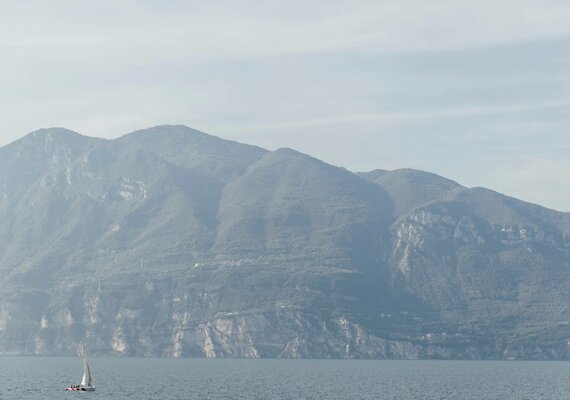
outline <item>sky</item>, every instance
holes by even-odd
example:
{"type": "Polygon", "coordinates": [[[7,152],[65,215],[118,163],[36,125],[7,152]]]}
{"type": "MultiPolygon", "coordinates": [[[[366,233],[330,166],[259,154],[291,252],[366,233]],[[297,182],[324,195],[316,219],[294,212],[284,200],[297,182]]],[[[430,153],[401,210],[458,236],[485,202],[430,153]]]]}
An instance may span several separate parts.
{"type": "Polygon", "coordinates": [[[39,128],[62,126],[90,136],[114,138],[135,130],[162,124],[183,124],[217,136],[270,149],[289,147],[354,171],[411,167],[434,172],[468,186],[481,186],[562,211],[570,211],[570,2],[566,0],[381,0],[371,1],[303,0],[273,1],[81,0],[20,1],[0,0],[0,146],[39,128]]]}

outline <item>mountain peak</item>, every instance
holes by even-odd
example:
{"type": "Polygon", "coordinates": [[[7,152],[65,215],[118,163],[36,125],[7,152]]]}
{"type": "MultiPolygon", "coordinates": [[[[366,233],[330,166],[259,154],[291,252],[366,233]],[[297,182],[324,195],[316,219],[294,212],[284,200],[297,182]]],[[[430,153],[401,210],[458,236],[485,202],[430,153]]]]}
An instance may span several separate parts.
{"type": "Polygon", "coordinates": [[[18,154],[32,151],[32,153],[37,155],[37,151],[50,153],[58,149],[68,149],[77,154],[81,152],[94,143],[105,139],[101,139],[82,135],[74,131],[60,127],[54,127],[50,128],[43,128],[29,133],[23,137],[7,145],[2,148],[2,153],[7,154],[18,154]]]}
{"type": "Polygon", "coordinates": [[[216,136],[211,135],[189,127],[184,125],[178,125],[164,124],[162,125],[158,125],[151,127],[134,131],[127,134],[121,137],[122,138],[133,136],[150,136],[160,134],[167,134],[172,136],[183,135],[194,137],[209,137],[216,138],[216,136]]]}
{"type": "Polygon", "coordinates": [[[210,135],[183,125],[160,125],[151,128],[135,131],[118,138],[114,142],[135,150],[151,150],[167,161],[180,167],[189,168],[208,174],[214,174],[218,179],[225,181],[244,171],[249,165],[256,161],[267,151],[256,146],[248,145],[210,135]]]}
{"type": "Polygon", "coordinates": [[[376,181],[378,179],[384,175],[390,172],[389,170],[379,169],[375,169],[375,170],[364,172],[357,172],[356,174],[360,176],[362,178],[372,182],[376,181]]]}
{"type": "Polygon", "coordinates": [[[67,129],[62,127],[52,127],[48,128],[44,128],[31,132],[19,140],[29,141],[58,142],[83,141],[89,140],[93,140],[96,138],[89,137],[78,133],[72,130],[67,129]]]}
{"type": "Polygon", "coordinates": [[[395,209],[396,215],[400,215],[431,201],[443,199],[455,192],[466,189],[456,182],[429,172],[407,168],[390,171],[377,170],[358,174],[362,177],[381,186],[390,193],[395,202],[395,209]]]}
{"type": "Polygon", "coordinates": [[[41,128],[35,131],[29,133],[27,136],[38,137],[51,135],[52,136],[68,137],[73,136],[84,136],[74,131],[63,127],[50,127],[48,128],[41,128]]]}
{"type": "Polygon", "coordinates": [[[162,145],[166,139],[170,144],[174,144],[184,147],[189,145],[196,148],[210,147],[218,149],[225,148],[229,148],[254,149],[259,152],[267,151],[256,146],[244,144],[235,141],[224,139],[214,135],[208,134],[184,125],[159,125],[152,127],[131,132],[117,139],[120,142],[127,142],[151,145],[162,145]]]}

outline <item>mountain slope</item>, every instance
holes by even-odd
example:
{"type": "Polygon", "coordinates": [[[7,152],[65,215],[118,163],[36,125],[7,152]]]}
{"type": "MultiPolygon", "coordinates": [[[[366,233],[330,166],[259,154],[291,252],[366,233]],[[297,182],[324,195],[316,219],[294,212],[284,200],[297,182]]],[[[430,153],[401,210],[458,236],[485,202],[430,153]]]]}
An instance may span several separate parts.
{"type": "Polygon", "coordinates": [[[375,171],[355,174],[289,149],[272,151],[228,141],[181,126],[162,126],[132,133],[115,140],[94,139],[59,128],[38,131],[0,149],[0,353],[37,354],[70,354],[85,340],[93,353],[147,356],[404,358],[511,358],[570,359],[569,349],[570,243],[570,216],[479,188],[470,189],[439,176],[418,170],[375,171]]]}
{"type": "Polygon", "coordinates": [[[422,315],[429,340],[449,342],[450,335],[462,343],[467,339],[482,357],[568,357],[568,349],[564,343],[570,335],[570,330],[566,322],[570,316],[570,311],[563,300],[569,287],[570,277],[569,225],[567,215],[516,200],[485,189],[476,188],[457,192],[450,199],[428,203],[399,218],[394,224],[392,229],[398,239],[395,246],[391,264],[400,277],[399,283],[402,289],[418,297],[434,311],[429,317],[422,315]]]}
{"type": "Polygon", "coordinates": [[[463,190],[464,188],[455,182],[431,173],[410,169],[398,169],[400,170],[388,171],[379,170],[363,173],[359,173],[363,178],[377,184],[386,190],[395,202],[394,212],[396,216],[404,214],[419,206],[431,201],[444,199],[456,192],[463,190]]]}

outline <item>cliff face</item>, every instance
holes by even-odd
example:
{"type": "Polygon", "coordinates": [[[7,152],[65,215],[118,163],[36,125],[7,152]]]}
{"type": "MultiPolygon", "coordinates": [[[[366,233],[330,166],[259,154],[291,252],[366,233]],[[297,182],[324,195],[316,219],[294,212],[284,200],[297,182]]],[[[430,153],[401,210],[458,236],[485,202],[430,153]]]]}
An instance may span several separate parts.
{"type": "Polygon", "coordinates": [[[112,141],[89,138],[61,129],[40,130],[0,149],[0,353],[35,354],[67,354],[75,352],[79,343],[87,342],[92,353],[145,356],[379,358],[498,358],[570,359],[570,274],[570,216],[479,188],[469,189],[439,176],[415,170],[379,171],[355,174],[285,148],[274,152],[221,139],[179,126],[165,126],[137,132],[112,141]]]}

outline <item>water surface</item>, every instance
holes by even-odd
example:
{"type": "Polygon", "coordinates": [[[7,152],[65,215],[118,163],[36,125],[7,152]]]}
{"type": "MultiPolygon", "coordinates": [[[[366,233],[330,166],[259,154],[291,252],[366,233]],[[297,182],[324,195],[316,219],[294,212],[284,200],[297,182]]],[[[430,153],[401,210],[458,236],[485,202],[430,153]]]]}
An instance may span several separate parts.
{"type": "Polygon", "coordinates": [[[273,399],[277,400],[292,399],[427,399],[431,400],[494,399],[501,400],[548,399],[553,400],[570,398],[570,362],[497,362],[475,361],[383,361],[309,360],[170,359],[92,358],[90,362],[98,389],[92,393],[65,392],[63,388],[72,383],[79,383],[82,372],[82,360],[78,358],[38,357],[0,357],[0,399],[73,399],[79,396],[91,399],[273,399]]]}

